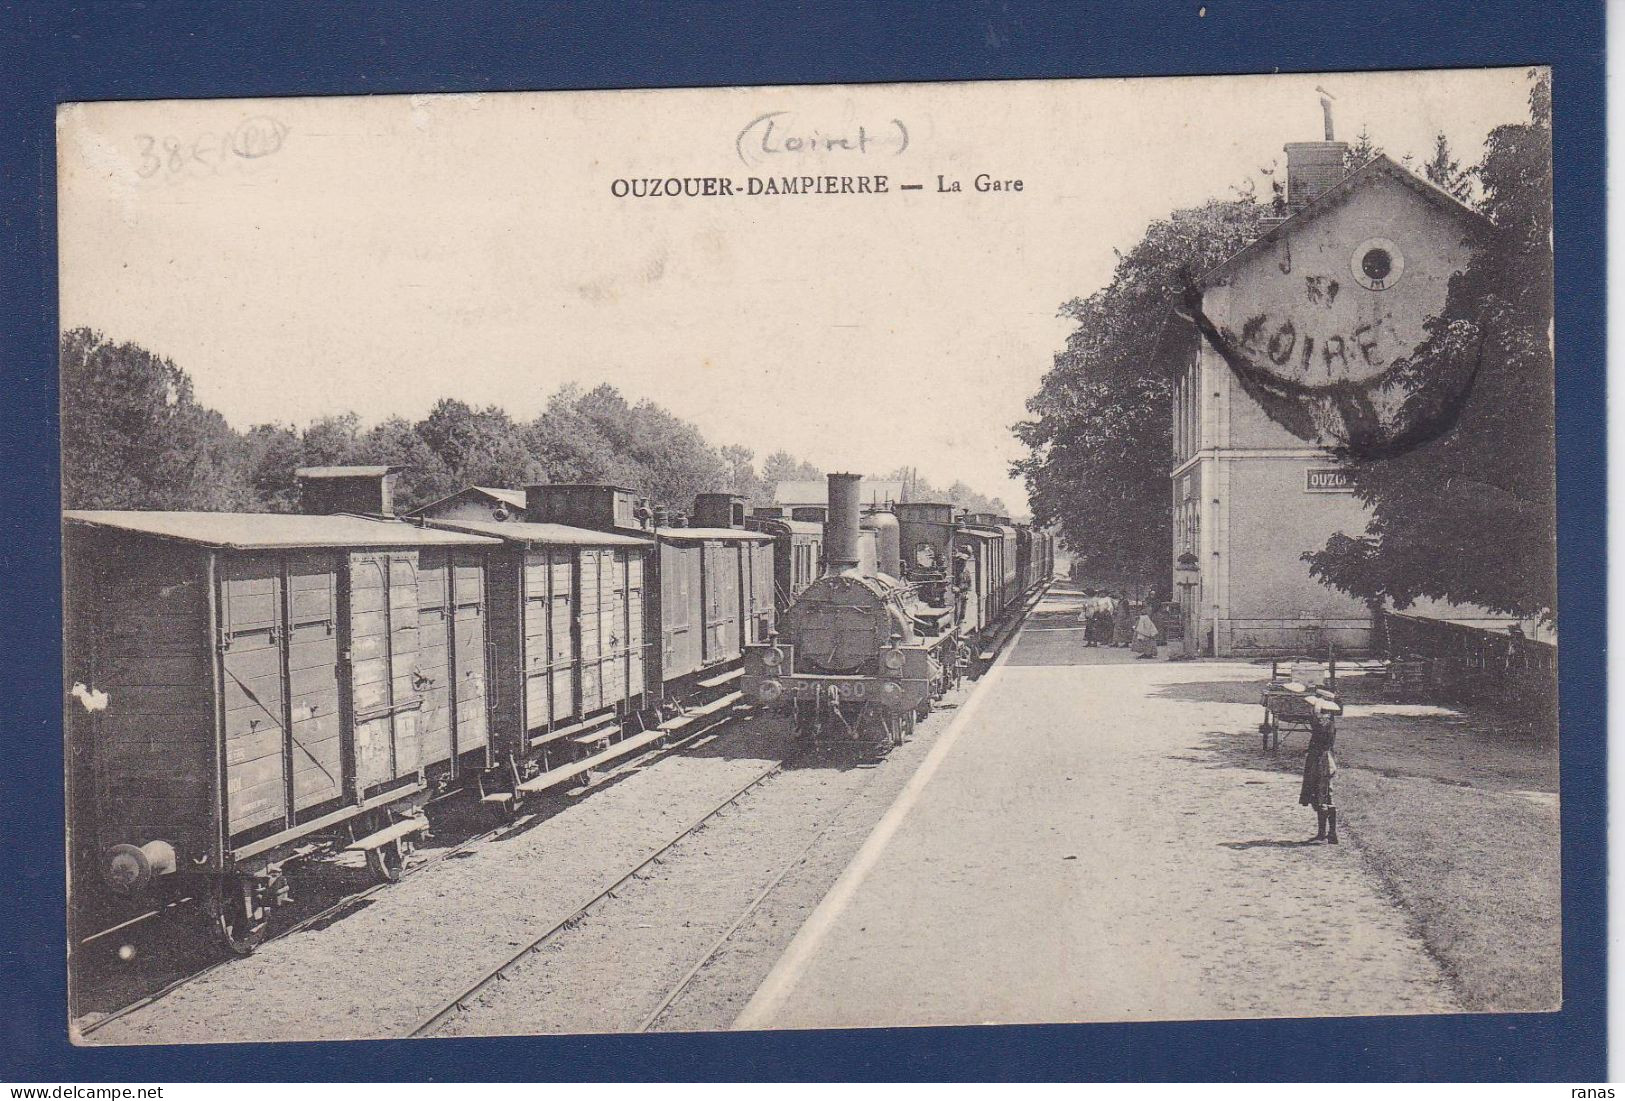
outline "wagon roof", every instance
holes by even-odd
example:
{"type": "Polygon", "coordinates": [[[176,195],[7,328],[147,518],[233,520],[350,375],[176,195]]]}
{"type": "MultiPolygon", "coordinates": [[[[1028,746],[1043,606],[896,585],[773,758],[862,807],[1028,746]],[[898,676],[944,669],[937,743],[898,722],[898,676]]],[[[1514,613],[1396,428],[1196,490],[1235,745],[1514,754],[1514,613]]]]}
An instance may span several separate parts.
{"type": "Polygon", "coordinates": [[[427,521],[435,527],[455,531],[463,531],[492,536],[511,542],[557,545],[650,547],[653,543],[650,539],[553,523],[445,519],[427,521]]]}
{"type": "Polygon", "coordinates": [[[367,547],[466,545],[482,545],[494,542],[478,535],[419,527],[408,522],[347,514],[319,515],[218,512],[186,512],[95,510],[64,512],[67,521],[221,548],[244,549],[309,548],[340,546],[367,547]]]}
{"type": "Polygon", "coordinates": [[[764,532],[770,527],[782,528],[786,533],[797,535],[822,535],[823,524],[810,521],[799,521],[783,518],[759,518],[751,518],[753,522],[761,525],[764,532]]]}
{"type": "Polygon", "coordinates": [[[503,504],[517,510],[525,509],[527,502],[526,491],[519,489],[470,485],[411,511],[408,515],[415,517],[424,516],[459,499],[480,497],[503,504]]]}
{"type": "Polygon", "coordinates": [[[342,465],[297,467],[294,472],[297,477],[313,479],[336,478],[379,477],[392,473],[398,473],[404,470],[404,465],[342,465]]]}
{"type": "Polygon", "coordinates": [[[718,540],[735,540],[755,542],[770,542],[772,537],[762,532],[731,528],[678,528],[664,527],[656,529],[655,533],[659,538],[674,542],[694,542],[718,540]]]}

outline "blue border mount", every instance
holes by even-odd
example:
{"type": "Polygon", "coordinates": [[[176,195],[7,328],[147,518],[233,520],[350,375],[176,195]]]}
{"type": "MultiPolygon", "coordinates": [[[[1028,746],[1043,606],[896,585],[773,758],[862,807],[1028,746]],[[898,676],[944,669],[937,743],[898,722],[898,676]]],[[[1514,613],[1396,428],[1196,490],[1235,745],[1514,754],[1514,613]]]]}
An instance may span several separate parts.
{"type": "Polygon", "coordinates": [[[0,824],[9,852],[0,869],[0,984],[9,993],[0,1024],[0,1079],[15,1082],[303,1080],[853,1080],[1598,1080],[1605,1080],[1605,862],[1604,527],[1596,489],[1604,480],[1603,6],[1576,2],[1548,10],[1509,0],[1417,4],[1391,0],[1334,0],[1311,5],[1210,1],[1097,5],[974,0],[821,5],[782,0],[714,4],[405,1],[388,7],[297,3],[59,5],[0,0],[0,46],[9,80],[1,253],[8,304],[0,319],[9,374],[0,450],[8,516],[0,654],[7,680],[6,767],[0,770],[0,824]],[[70,100],[1317,71],[1529,64],[1554,66],[1558,279],[1560,559],[1563,613],[1562,712],[1565,1006],[1559,1014],[758,1034],[714,1034],[94,1050],[68,1045],[62,955],[62,782],[56,359],[54,112],[70,100]]]}

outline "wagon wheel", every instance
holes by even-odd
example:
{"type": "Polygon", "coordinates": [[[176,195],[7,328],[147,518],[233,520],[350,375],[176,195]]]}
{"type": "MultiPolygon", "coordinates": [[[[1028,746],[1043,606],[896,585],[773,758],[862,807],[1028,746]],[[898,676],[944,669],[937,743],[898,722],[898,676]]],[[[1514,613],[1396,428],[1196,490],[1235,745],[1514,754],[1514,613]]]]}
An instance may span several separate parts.
{"type": "Polygon", "coordinates": [[[252,954],[267,936],[268,922],[264,907],[260,904],[253,880],[247,876],[213,878],[206,900],[211,936],[234,955],[245,957],[252,954]]]}
{"type": "Polygon", "coordinates": [[[402,878],[406,853],[404,839],[398,839],[367,851],[367,865],[374,878],[381,883],[397,883],[402,878]]]}

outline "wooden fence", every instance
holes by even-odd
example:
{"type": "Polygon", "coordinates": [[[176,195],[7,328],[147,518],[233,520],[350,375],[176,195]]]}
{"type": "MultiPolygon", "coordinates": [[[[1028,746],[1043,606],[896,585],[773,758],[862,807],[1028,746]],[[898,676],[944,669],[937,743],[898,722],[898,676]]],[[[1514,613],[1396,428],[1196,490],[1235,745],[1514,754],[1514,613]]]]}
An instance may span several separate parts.
{"type": "Polygon", "coordinates": [[[1471,699],[1492,699],[1545,711],[1555,705],[1557,684],[1557,647],[1501,631],[1392,612],[1382,612],[1379,623],[1379,648],[1389,659],[1396,682],[1408,681],[1448,695],[1471,699]]]}

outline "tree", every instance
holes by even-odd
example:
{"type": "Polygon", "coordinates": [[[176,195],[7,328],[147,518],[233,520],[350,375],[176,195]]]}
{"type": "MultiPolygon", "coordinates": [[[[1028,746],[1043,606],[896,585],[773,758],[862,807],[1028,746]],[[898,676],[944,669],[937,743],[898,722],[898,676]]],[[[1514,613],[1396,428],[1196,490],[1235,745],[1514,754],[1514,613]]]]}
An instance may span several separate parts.
{"type": "Polygon", "coordinates": [[[579,386],[567,385],[551,395],[543,412],[526,430],[530,450],[541,465],[543,479],[549,482],[612,484],[634,488],[642,475],[618,452],[616,443],[605,435],[598,422],[580,408],[583,396],[579,386]]]}
{"type": "MultiPolygon", "coordinates": [[[[394,485],[394,504],[398,512],[408,512],[449,495],[469,484],[493,484],[486,478],[466,480],[448,468],[441,456],[425,441],[415,425],[403,417],[390,417],[357,436],[349,460],[356,464],[397,465],[403,467],[394,485]]],[[[505,479],[494,484],[512,486],[520,479],[516,477],[512,481],[505,479]]],[[[475,477],[491,472],[474,471],[475,477]]]]}
{"type": "Polygon", "coordinates": [[[723,459],[706,441],[698,429],[651,401],[645,400],[634,406],[628,424],[630,457],[646,472],[641,488],[649,495],[653,503],[686,512],[692,509],[695,496],[700,493],[722,491],[728,489],[728,475],[723,459]]]}
{"type": "Polygon", "coordinates": [[[733,470],[721,454],[709,445],[696,427],[650,401],[629,404],[614,386],[603,384],[585,393],[570,385],[553,394],[545,411],[527,430],[529,445],[549,481],[612,483],[647,494],[655,504],[686,512],[692,508],[696,493],[727,490],[733,470]]]}
{"type": "Polygon", "coordinates": [[[1374,141],[1366,125],[1362,123],[1362,127],[1353,144],[1344,153],[1344,166],[1345,174],[1356,170],[1383,153],[1383,149],[1374,141]]]}
{"type": "Polygon", "coordinates": [[[63,502],[67,508],[240,509],[252,503],[252,493],[245,485],[237,436],[218,413],[195,402],[191,378],[174,363],[132,343],[115,344],[96,332],[82,328],[65,333],[61,339],[62,449],[63,502]]]}
{"type": "Polygon", "coordinates": [[[1445,406],[1460,407],[1459,419],[1438,437],[1396,455],[1372,459],[1343,455],[1357,495],[1372,511],[1364,534],[1338,533],[1321,550],[1305,554],[1312,573],[1336,588],[1373,601],[1389,600],[1402,609],[1421,597],[1473,603],[1502,612],[1552,617],[1556,614],[1555,463],[1555,374],[1550,336],[1553,321],[1552,192],[1549,82],[1538,75],[1530,95],[1530,120],[1493,129],[1474,174],[1484,191],[1480,209],[1489,222],[1476,233],[1473,258],[1451,281],[1441,313],[1427,322],[1423,341],[1398,368],[1401,423],[1425,422],[1445,406]]]}
{"type": "Polygon", "coordinates": [[[305,449],[300,433],[290,425],[260,424],[251,427],[241,440],[244,468],[248,485],[254,495],[256,508],[272,512],[287,513],[297,512],[300,504],[300,488],[293,471],[305,464],[305,449]]]}
{"type": "Polygon", "coordinates": [[[1207,270],[1254,238],[1271,207],[1246,196],[1180,211],[1151,225],[1135,248],[1120,257],[1110,285],[1086,299],[1068,301],[1060,312],[1078,323],[1027,408],[1033,416],[1013,429],[1031,453],[1011,467],[1027,484],[1035,523],[1059,525],[1066,543],[1093,578],[1128,588],[1169,590],[1172,540],[1169,473],[1173,380],[1154,364],[1158,339],[1188,270],[1207,270]]]}
{"type": "MultiPolygon", "coordinates": [[[[421,491],[443,496],[469,485],[515,486],[538,480],[544,469],[532,456],[525,432],[501,409],[493,405],[477,410],[459,400],[447,398],[439,400],[426,418],[415,426],[417,436],[437,461],[418,473],[421,491]],[[429,484],[437,474],[440,485],[429,484]]],[[[403,438],[399,446],[410,446],[403,438]]]]}
{"type": "Polygon", "coordinates": [[[772,502],[772,487],[766,484],[756,473],[753,461],[754,451],[739,445],[725,445],[718,451],[728,470],[728,490],[746,497],[752,505],[766,505],[772,502]]]}
{"type": "Polygon", "coordinates": [[[1466,203],[1472,201],[1472,171],[1463,169],[1452,156],[1446,135],[1442,131],[1436,135],[1433,154],[1424,166],[1424,174],[1428,180],[1460,201],[1466,203]]]}
{"type": "Polygon", "coordinates": [[[781,450],[773,453],[763,463],[762,478],[770,495],[775,494],[779,483],[789,481],[807,481],[820,480],[825,477],[825,473],[811,463],[797,459],[785,451],[781,450]]]}

